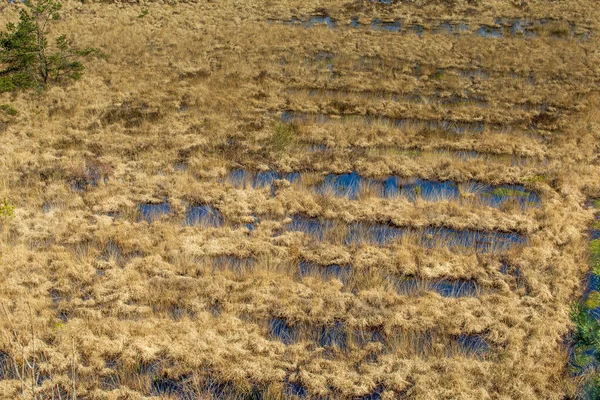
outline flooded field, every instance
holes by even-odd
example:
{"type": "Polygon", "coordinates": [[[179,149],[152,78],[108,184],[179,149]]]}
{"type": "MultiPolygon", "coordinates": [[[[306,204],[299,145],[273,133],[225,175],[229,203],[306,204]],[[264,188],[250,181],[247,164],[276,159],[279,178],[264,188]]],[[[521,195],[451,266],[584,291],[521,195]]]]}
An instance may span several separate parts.
{"type": "Polygon", "coordinates": [[[118,2],[65,0],[36,46],[46,46],[49,70],[16,66],[45,61],[16,50],[42,31],[18,23],[36,10],[19,1],[0,5],[0,355],[0,398],[5,399],[466,399],[596,399],[600,390],[600,117],[599,9],[593,2],[528,0],[434,1],[364,0],[356,1],[118,2]]]}

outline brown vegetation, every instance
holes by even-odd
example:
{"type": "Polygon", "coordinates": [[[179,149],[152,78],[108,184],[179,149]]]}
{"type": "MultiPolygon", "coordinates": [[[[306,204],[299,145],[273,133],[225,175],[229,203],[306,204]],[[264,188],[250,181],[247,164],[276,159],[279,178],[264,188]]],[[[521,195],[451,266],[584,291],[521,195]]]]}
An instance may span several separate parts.
{"type": "MultiPolygon", "coordinates": [[[[364,0],[348,2],[161,2],[145,4],[66,2],[56,29],[69,35],[79,47],[96,47],[109,57],[89,59],[82,80],[42,92],[3,94],[0,102],[19,111],[13,115],[0,112],[0,196],[16,206],[13,215],[0,217],[0,398],[86,399],[197,398],[321,396],[352,398],[378,393],[383,398],[436,399],[562,399],[577,392],[568,370],[569,303],[581,296],[586,266],[587,228],[594,217],[585,207],[586,197],[600,196],[598,7],[587,1],[417,1],[386,4],[364,0]],[[491,25],[497,17],[555,18],[593,31],[588,40],[542,34],[534,38],[481,38],[467,33],[408,35],[362,29],[288,26],[269,21],[324,13],[340,21],[400,18],[433,27],[432,19],[491,25]],[[377,179],[392,175],[461,183],[459,199],[383,198],[364,186],[356,200],[314,191],[312,186],[327,174],[354,172],[377,179]],[[423,246],[426,227],[520,234],[528,241],[500,252],[485,253],[443,245],[423,246]],[[515,184],[540,194],[540,207],[520,207],[515,201],[498,208],[475,200],[465,182],[495,185],[515,184]],[[409,228],[412,233],[384,244],[344,242],[347,226],[359,221],[409,228]],[[364,123],[366,115],[491,125],[510,130],[455,133],[414,124],[364,123]],[[227,176],[234,169],[307,173],[301,184],[281,180],[264,187],[236,187],[227,176]],[[288,228],[295,214],[337,221],[328,241],[288,228]],[[190,204],[211,206],[223,215],[223,226],[184,224],[190,204]],[[477,292],[463,297],[443,296],[426,283],[442,280],[476,282],[477,292]],[[324,270],[301,274],[303,260],[319,267],[351,265],[351,276],[342,278],[324,270]],[[327,115],[329,121],[299,120],[288,126],[280,119],[284,110],[327,115]],[[166,204],[170,211],[148,222],[140,204],[166,204]],[[454,96],[485,98],[485,106],[468,101],[452,105],[439,100],[454,96]],[[421,94],[425,101],[392,100],[388,94],[421,94]],[[459,68],[487,71],[483,78],[460,75],[459,68]],[[397,289],[408,279],[417,279],[418,288],[409,292],[397,289]],[[465,158],[457,152],[477,152],[479,158],[465,158]],[[325,90],[350,92],[327,97],[325,90]],[[322,90],[314,97],[303,91],[322,90]]],[[[1,5],[0,26],[16,19],[20,4],[1,5]]],[[[559,33],[566,29],[561,23],[545,28],[559,33]]]]}

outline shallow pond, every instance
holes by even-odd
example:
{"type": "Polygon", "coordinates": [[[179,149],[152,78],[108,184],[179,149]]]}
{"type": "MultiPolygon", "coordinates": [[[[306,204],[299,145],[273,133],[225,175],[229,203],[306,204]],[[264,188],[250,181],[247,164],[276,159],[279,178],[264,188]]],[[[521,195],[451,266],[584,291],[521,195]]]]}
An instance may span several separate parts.
{"type": "Polygon", "coordinates": [[[190,206],[186,214],[185,225],[201,225],[207,227],[220,227],[224,224],[224,219],[222,215],[219,211],[208,205],[197,205],[193,206],[190,206]]]}
{"type": "Polygon", "coordinates": [[[172,212],[171,208],[168,202],[153,204],[155,203],[145,203],[139,204],[138,209],[138,222],[143,220],[149,223],[155,222],[159,219],[164,215],[168,215],[172,212]]]}
{"type": "Polygon", "coordinates": [[[348,224],[338,221],[295,215],[287,226],[287,230],[302,232],[320,241],[327,241],[339,243],[346,245],[358,245],[365,244],[383,246],[408,234],[417,234],[421,245],[429,248],[446,247],[461,251],[474,251],[478,253],[494,253],[506,251],[514,246],[526,244],[527,238],[517,233],[511,233],[491,231],[459,230],[442,227],[430,227],[418,230],[413,228],[397,227],[388,224],[372,222],[354,222],[348,224]]]}

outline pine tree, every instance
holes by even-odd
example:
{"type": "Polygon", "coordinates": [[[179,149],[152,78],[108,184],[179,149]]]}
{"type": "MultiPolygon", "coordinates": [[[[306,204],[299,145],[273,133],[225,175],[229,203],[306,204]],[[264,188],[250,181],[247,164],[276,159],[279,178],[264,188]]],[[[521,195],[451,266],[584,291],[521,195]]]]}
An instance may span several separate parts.
{"type": "Polygon", "coordinates": [[[12,91],[18,89],[43,88],[51,81],[58,81],[65,78],[74,79],[79,79],[84,69],[83,64],[79,61],[79,57],[100,53],[97,49],[89,48],[81,50],[74,47],[64,34],[55,39],[54,45],[50,48],[47,36],[50,24],[60,18],[61,3],[51,0],[42,0],[35,5],[26,2],[28,8],[21,10],[18,24],[8,23],[5,32],[0,32],[0,92],[12,91]]]}

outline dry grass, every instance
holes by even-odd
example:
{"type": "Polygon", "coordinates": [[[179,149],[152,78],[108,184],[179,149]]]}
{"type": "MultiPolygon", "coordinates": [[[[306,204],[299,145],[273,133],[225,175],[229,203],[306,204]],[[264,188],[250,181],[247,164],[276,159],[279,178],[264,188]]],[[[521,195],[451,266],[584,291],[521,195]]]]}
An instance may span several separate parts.
{"type": "MultiPolygon", "coordinates": [[[[14,215],[0,218],[0,398],[116,398],[286,398],[300,395],[354,398],[378,392],[382,398],[559,399],[574,395],[576,382],[567,373],[568,354],[563,342],[570,330],[569,303],[580,297],[586,268],[587,230],[593,215],[583,206],[587,197],[600,195],[598,60],[598,9],[588,1],[529,2],[526,10],[513,1],[395,3],[390,6],[369,1],[269,2],[143,4],[66,2],[62,18],[51,33],[67,32],[80,47],[99,47],[109,58],[88,60],[82,80],[41,93],[3,94],[0,101],[18,110],[17,114],[0,111],[0,198],[15,206],[14,215]],[[568,28],[563,21],[549,25],[535,38],[488,39],[470,35],[400,35],[379,31],[291,27],[266,21],[314,14],[322,8],[339,21],[401,18],[429,26],[428,18],[491,25],[496,17],[554,18],[594,30],[588,41],[558,36],[568,28]],[[459,182],[459,199],[383,198],[374,186],[362,185],[356,199],[313,190],[326,174],[354,171],[368,177],[398,176],[459,182]],[[517,232],[528,239],[524,245],[485,254],[475,248],[459,249],[442,239],[430,247],[422,245],[427,227],[490,232],[517,232]],[[477,200],[469,183],[520,184],[541,194],[541,206],[522,209],[515,201],[495,209],[477,200]],[[364,123],[366,114],[425,121],[451,120],[466,124],[484,123],[501,131],[460,134],[423,128],[423,124],[364,123]],[[359,221],[409,228],[411,233],[379,246],[365,238],[347,244],[348,227],[359,221]],[[228,174],[233,170],[303,172],[303,181],[254,187],[249,176],[240,187],[228,174]],[[295,214],[335,221],[321,239],[288,229],[295,214]],[[185,225],[189,205],[211,205],[223,215],[223,226],[185,225]],[[443,297],[428,284],[445,279],[477,282],[475,296],[443,297]],[[331,116],[328,123],[318,119],[287,125],[280,120],[284,109],[331,116]],[[169,203],[169,213],[147,222],[140,204],[169,203]],[[298,329],[289,343],[271,332],[276,318],[298,329]],[[466,102],[451,106],[440,100],[464,93],[484,98],[487,105],[466,102]],[[408,294],[397,288],[398,281],[412,278],[420,285],[408,294]],[[427,101],[391,100],[389,93],[422,95],[427,101]],[[485,339],[488,348],[468,347],[471,336],[485,339]],[[350,266],[350,276],[337,276],[331,265],[350,266]],[[289,92],[290,88],[321,90],[318,96],[289,92]],[[301,260],[319,267],[302,275],[301,260]],[[311,152],[304,146],[316,143],[327,146],[311,152]],[[477,152],[479,156],[467,160],[460,152],[477,152]],[[321,95],[340,88],[349,94],[321,95]]],[[[20,5],[1,5],[0,24],[16,19],[20,5]]]]}

